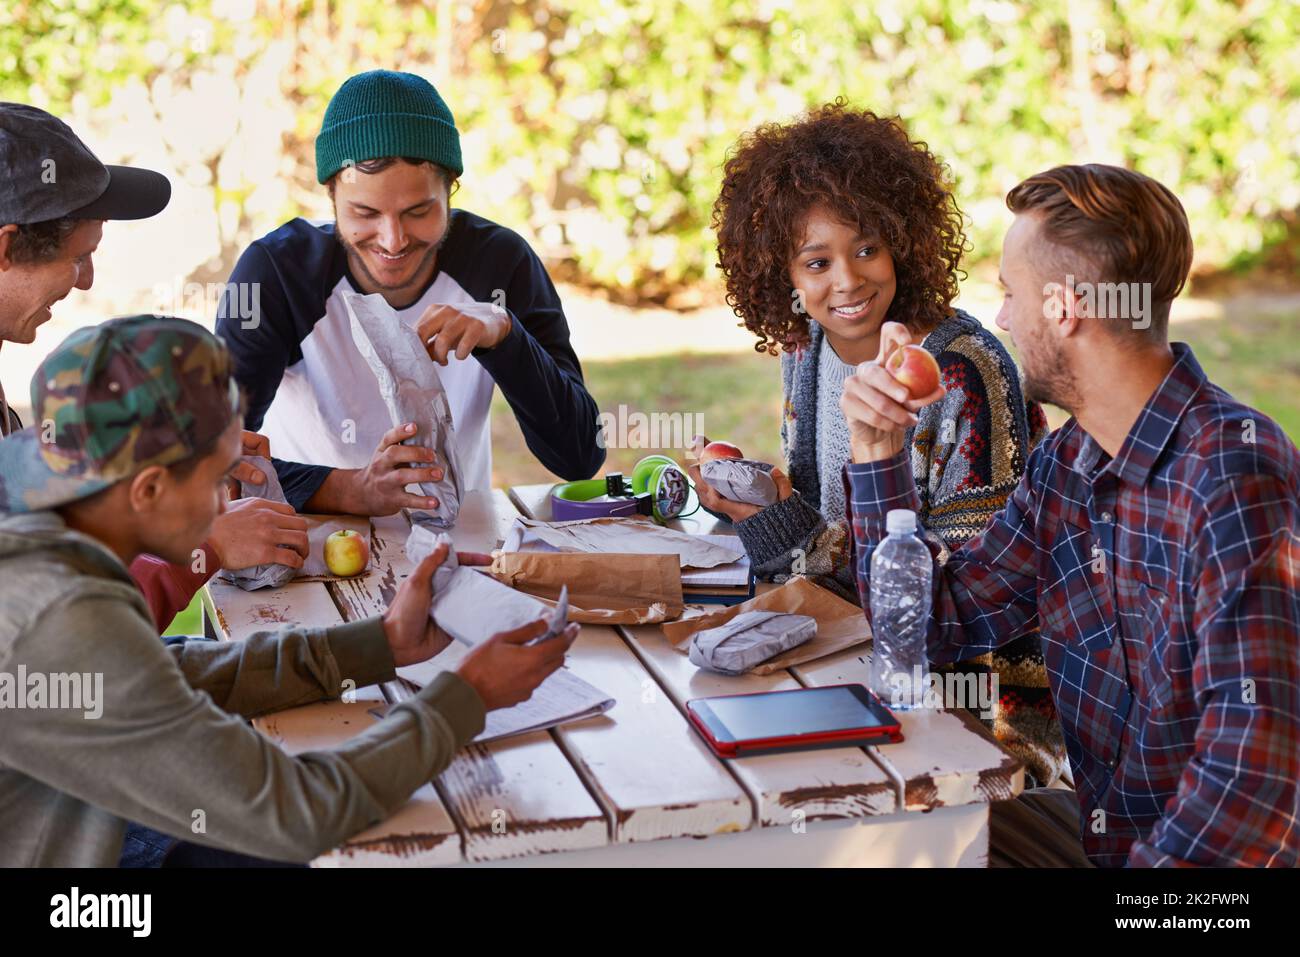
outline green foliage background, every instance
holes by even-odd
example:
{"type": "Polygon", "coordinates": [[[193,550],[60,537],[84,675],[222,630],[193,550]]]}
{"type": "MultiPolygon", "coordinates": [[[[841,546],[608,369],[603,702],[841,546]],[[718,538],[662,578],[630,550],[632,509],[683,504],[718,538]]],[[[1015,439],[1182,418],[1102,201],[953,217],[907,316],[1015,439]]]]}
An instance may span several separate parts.
{"type": "MultiPolygon", "coordinates": [[[[538,0],[478,2],[393,0],[379,6],[321,0],[202,0],[182,6],[154,0],[10,0],[0,11],[0,95],[62,110],[79,97],[100,104],[128,77],[149,83],[163,71],[181,82],[215,56],[250,65],[270,43],[289,42],[294,53],[280,83],[298,118],[279,144],[303,190],[312,188],[311,142],[329,96],[348,74],[377,66],[416,70],[434,79],[455,111],[472,159],[457,202],[531,233],[564,277],[656,297],[715,274],[709,214],[726,150],[741,131],[842,95],[856,104],[898,115],[949,164],[971,224],[971,263],[996,257],[1005,220],[1000,197],[1023,176],[1059,162],[1089,158],[1133,165],[1173,186],[1187,207],[1195,230],[1200,268],[1238,266],[1284,236],[1300,206],[1300,5],[1293,0],[1159,0],[1152,2],[957,0],[689,2],[678,0],[538,0]]],[[[240,201],[240,184],[217,184],[220,199],[240,201]]],[[[294,199],[282,218],[304,211],[294,199]]]]}

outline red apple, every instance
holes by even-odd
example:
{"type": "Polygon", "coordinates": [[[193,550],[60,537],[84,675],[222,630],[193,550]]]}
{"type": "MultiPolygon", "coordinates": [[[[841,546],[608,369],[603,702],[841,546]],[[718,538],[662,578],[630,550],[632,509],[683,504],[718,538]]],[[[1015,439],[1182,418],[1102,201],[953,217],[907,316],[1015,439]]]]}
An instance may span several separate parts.
{"type": "Polygon", "coordinates": [[[744,455],[739,448],[729,443],[721,441],[714,441],[705,446],[699,456],[699,463],[703,464],[714,459],[727,458],[743,459],[744,455]]]}
{"type": "Polygon", "coordinates": [[[940,385],[940,369],[936,360],[925,348],[914,345],[905,345],[892,353],[886,361],[886,369],[896,379],[907,388],[912,399],[921,399],[934,393],[940,385]]]}
{"type": "Polygon", "coordinates": [[[324,545],[324,557],[326,565],[332,574],[344,577],[355,576],[366,569],[369,558],[369,546],[365,537],[350,529],[342,529],[329,534],[324,545]]]}

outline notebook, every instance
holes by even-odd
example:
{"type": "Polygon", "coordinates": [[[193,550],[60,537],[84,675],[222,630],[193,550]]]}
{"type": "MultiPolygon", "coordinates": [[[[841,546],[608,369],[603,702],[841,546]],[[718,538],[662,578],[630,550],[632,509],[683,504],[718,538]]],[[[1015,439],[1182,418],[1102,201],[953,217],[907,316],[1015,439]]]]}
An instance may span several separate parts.
{"type": "MultiPolygon", "coordinates": [[[[750,560],[747,554],[736,561],[706,569],[683,569],[682,574],[683,599],[688,603],[709,603],[734,604],[754,596],[755,588],[750,560]]],[[[734,550],[738,545],[738,538],[734,535],[708,534],[693,536],[734,550]]]]}

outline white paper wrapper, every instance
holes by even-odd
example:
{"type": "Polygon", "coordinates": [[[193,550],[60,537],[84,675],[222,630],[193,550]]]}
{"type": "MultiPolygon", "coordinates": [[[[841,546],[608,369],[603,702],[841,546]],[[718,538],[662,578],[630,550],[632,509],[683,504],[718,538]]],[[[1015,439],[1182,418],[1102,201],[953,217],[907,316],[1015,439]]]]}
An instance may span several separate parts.
{"type": "MultiPolygon", "coordinates": [[[[449,534],[414,525],[404,547],[409,561],[417,564],[445,541],[449,548],[448,559],[435,571],[430,616],[442,630],[461,644],[471,647],[499,633],[545,618],[555,633],[565,630],[566,612],[554,609],[538,599],[510,587],[470,567],[458,567],[449,534]]],[[[492,710],[486,717],[484,730],[474,741],[485,742],[577,721],[604,713],[615,705],[615,699],[562,667],[545,679],[527,700],[511,707],[492,710]]],[[[400,676],[420,687],[427,685],[446,667],[446,658],[439,657],[397,669],[400,676]]],[[[387,711],[371,712],[382,716],[387,711]]]]}
{"type": "MultiPolygon", "coordinates": [[[[271,563],[238,570],[221,570],[219,576],[245,590],[255,590],[266,587],[277,587],[293,579],[299,571],[285,564],[271,563]]],[[[240,498],[261,498],[280,503],[287,503],[274,466],[267,458],[260,456],[245,456],[244,461],[261,470],[268,480],[262,485],[240,482],[240,498]]]]}
{"type": "Polygon", "coordinates": [[[698,667],[730,675],[743,674],[764,661],[811,640],[816,635],[817,623],[811,616],[769,611],[750,611],[736,616],[721,626],[698,632],[691,640],[688,659],[698,667]]]}
{"type": "Polygon", "coordinates": [[[767,506],[778,503],[778,493],[775,482],[769,474],[773,466],[769,464],[745,459],[721,458],[708,461],[700,467],[701,478],[724,498],[736,502],[760,506],[767,506]]]}
{"type": "Polygon", "coordinates": [[[429,356],[415,329],[403,322],[381,296],[345,293],[343,298],[350,317],[354,342],[374,374],[394,426],[413,421],[418,425],[417,435],[403,443],[432,448],[444,473],[443,481],[418,483],[422,494],[439,499],[439,508],[422,512],[435,525],[446,529],[454,525],[460,506],[462,492],[453,421],[446,394],[435,364],[429,356]]]}
{"type": "Polygon", "coordinates": [[[445,543],[448,547],[447,556],[439,567],[434,573],[432,586],[435,596],[447,588],[458,566],[458,558],[450,535],[422,525],[413,525],[405,544],[405,552],[412,565],[417,565],[441,544],[445,543]]]}
{"type": "MultiPolygon", "coordinates": [[[[543,618],[551,619],[553,611],[546,603],[497,581],[490,576],[469,567],[456,567],[452,550],[452,569],[444,566],[435,572],[430,616],[440,628],[457,641],[472,646],[498,632],[510,630],[543,618]]],[[[413,527],[405,546],[408,559],[417,564],[444,540],[450,543],[450,536],[425,528],[413,527]]]]}

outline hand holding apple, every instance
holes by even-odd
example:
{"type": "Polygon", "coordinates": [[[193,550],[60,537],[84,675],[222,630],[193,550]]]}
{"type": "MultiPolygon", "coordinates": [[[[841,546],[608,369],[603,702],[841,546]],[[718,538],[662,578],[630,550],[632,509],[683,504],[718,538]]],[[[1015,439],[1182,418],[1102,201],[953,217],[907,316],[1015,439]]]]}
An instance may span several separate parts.
{"type": "Polygon", "coordinates": [[[921,399],[934,393],[940,387],[940,371],[937,361],[927,350],[920,346],[907,344],[892,352],[886,362],[886,370],[907,388],[911,399],[921,399]]]}
{"type": "Polygon", "coordinates": [[[343,577],[353,577],[364,571],[369,561],[369,545],[365,537],[350,529],[341,529],[329,535],[324,544],[324,560],[331,574],[343,577]]]}
{"type": "Polygon", "coordinates": [[[743,452],[736,446],[724,441],[714,441],[701,434],[697,434],[690,441],[687,448],[688,458],[696,460],[697,464],[701,465],[708,461],[718,458],[744,458],[743,452]]]}
{"type": "Polygon", "coordinates": [[[906,430],[918,421],[915,413],[925,406],[941,399],[946,393],[937,373],[937,364],[925,350],[912,345],[910,334],[902,323],[888,322],[882,328],[879,354],[876,359],[861,364],[846,380],[839,404],[849,426],[853,460],[857,462],[875,461],[891,457],[901,451],[906,430]],[[898,366],[901,377],[897,377],[887,369],[892,364],[898,366]],[[930,386],[930,391],[918,395],[911,390],[930,386]],[[906,347],[911,347],[899,360],[893,358],[906,347]]]}
{"type": "MultiPolygon", "coordinates": [[[[692,440],[688,450],[697,461],[688,467],[688,472],[695,487],[698,498],[703,507],[713,512],[724,515],[734,523],[748,519],[762,510],[762,506],[732,501],[721,495],[702,478],[700,468],[706,462],[721,458],[744,459],[743,452],[733,444],[722,441],[710,441],[706,436],[697,435],[692,440]]],[[[793,488],[789,480],[780,469],[773,468],[771,475],[777,487],[779,500],[783,501],[793,493],[793,488]]]]}

